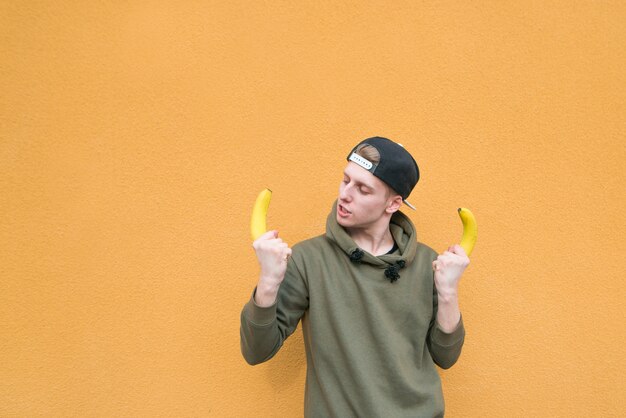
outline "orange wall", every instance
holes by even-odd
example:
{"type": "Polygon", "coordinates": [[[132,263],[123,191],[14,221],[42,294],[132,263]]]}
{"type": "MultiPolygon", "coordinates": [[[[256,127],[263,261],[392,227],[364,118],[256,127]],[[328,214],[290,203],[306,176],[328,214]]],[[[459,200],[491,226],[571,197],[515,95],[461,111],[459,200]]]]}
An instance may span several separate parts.
{"type": "Polygon", "coordinates": [[[424,242],[441,251],[461,237],[457,206],[471,207],[479,221],[479,241],[461,285],[461,304],[468,332],[464,352],[457,366],[441,374],[450,417],[606,417],[626,414],[624,327],[626,256],[624,217],[626,144],[626,3],[614,1],[592,2],[562,0],[545,2],[277,2],[67,2],[3,1],[0,11],[0,416],[137,416],[288,417],[301,415],[305,366],[301,332],[297,332],[273,361],[256,367],[246,365],[239,352],[239,312],[256,282],[257,267],[249,236],[249,213],[256,194],[265,186],[274,191],[269,220],[290,244],[322,232],[350,146],[366,136],[383,135],[402,143],[415,155],[424,176],[410,198],[418,211],[409,213],[424,242]]]}

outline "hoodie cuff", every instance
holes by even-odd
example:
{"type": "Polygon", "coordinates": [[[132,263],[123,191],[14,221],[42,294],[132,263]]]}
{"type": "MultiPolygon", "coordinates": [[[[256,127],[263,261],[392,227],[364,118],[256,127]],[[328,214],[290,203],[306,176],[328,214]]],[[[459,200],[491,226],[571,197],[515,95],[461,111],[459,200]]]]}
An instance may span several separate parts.
{"type": "Polygon", "coordinates": [[[448,333],[444,332],[440,327],[435,319],[435,326],[433,330],[431,338],[438,345],[443,347],[452,346],[456,344],[464,339],[465,333],[462,315],[456,328],[452,332],[448,333]]]}
{"type": "Polygon", "coordinates": [[[246,318],[252,323],[256,325],[263,326],[271,324],[272,322],[276,320],[277,302],[276,300],[274,304],[268,307],[262,307],[256,304],[255,299],[256,290],[256,286],[252,294],[251,298],[245,306],[243,312],[246,318]]]}

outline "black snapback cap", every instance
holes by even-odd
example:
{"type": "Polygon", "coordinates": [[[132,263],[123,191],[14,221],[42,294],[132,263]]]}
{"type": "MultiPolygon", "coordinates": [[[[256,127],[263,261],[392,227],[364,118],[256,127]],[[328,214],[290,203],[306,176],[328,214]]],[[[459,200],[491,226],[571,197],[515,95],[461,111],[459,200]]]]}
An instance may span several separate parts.
{"type": "Polygon", "coordinates": [[[403,198],[403,202],[412,209],[416,209],[406,200],[419,180],[420,175],[418,165],[408,151],[401,145],[389,139],[381,137],[371,137],[362,141],[353,148],[348,155],[347,160],[355,163],[370,172],[384,182],[403,198]],[[377,164],[355,153],[357,149],[365,144],[373,147],[380,153],[380,160],[377,164]]]}

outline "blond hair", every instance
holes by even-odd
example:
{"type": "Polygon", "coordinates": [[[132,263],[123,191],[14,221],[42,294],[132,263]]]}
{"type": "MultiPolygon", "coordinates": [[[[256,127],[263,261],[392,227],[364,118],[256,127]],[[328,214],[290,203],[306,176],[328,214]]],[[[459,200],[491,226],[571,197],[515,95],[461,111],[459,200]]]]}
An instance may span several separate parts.
{"type": "Polygon", "coordinates": [[[354,152],[360,156],[366,159],[374,164],[378,164],[380,161],[380,154],[378,150],[374,147],[368,144],[360,144],[354,152]]]}
{"type": "MultiPolygon", "coordinates": [[[[374,146],[367,144],[360,144],[354,152],[358,155],[366,159],[374,164],[378,164],[380,161],[380,154],[378,150],[374,146]]],[[[384,182],[383,183],[386,187],[386,198],[388,198],[393,194],[399,194],[384,182]]]]}

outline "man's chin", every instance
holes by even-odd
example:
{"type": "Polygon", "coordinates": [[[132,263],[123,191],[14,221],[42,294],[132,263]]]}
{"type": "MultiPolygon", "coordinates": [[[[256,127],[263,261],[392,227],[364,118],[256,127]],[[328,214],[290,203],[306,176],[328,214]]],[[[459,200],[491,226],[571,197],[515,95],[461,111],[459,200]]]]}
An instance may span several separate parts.
{"type": "Polygon", "coordinates": [[[347,220],[343,218],[338,215],[336,217],[337,223],[341,226],[345,227],[350,226],[350,224],[347,220]]]}

